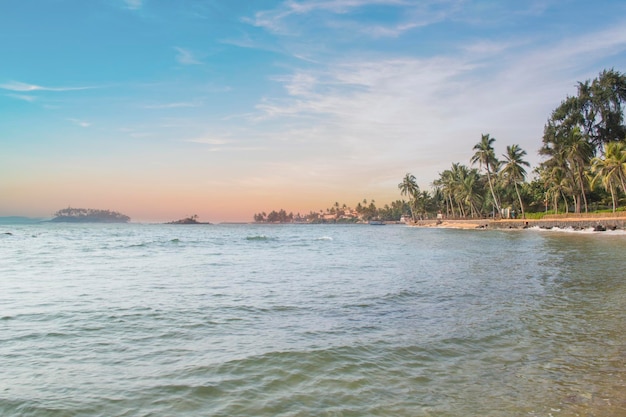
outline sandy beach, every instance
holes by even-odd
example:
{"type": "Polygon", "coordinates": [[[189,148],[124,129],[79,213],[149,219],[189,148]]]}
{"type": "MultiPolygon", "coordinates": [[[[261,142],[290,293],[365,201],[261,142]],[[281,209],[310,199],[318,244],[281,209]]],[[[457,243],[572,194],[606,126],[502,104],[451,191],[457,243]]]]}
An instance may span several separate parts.
{"type": "Polygon", "coordinates": [[[478,219],[474,220],[470,219],[465,219],[461,220],[421,220],[409,226],[418,227],[438,228],[455,229],[483,229],[488,226],[491,221],[487,219],[478,219]]]}

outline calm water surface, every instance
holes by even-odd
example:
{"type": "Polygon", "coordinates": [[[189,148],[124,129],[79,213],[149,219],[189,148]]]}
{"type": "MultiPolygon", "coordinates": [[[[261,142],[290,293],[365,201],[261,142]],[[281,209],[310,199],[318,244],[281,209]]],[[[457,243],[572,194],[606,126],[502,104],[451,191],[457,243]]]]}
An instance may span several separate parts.
{"type": "Polygon", "coordinates": [[[433,230],[400,226],[218,225],[186,226],[162,225],[0,225],[0,248],[0,416],[607,416],[626,416],[626,234],[501,231],[433,230]]]}

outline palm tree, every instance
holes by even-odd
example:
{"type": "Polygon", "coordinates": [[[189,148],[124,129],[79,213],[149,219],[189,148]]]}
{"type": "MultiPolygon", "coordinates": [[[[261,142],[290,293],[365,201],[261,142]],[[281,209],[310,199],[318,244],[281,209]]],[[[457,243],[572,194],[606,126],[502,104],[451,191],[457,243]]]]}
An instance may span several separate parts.
{"type": "Polygon", "coordinates": [[[480,176],[476,169],[462,170],[462,182],[460,183],[463,202],[470,208],[470,216],[473,218],[479,214],[478,204],[482,201],[482,187],[479,186],[480,176]]]}
{"type": "MultiPolygon", "coordinates": [[[[585,175],[594,151],[593,147],[586,137],[582,134],[579,127],[558,126],[550,121],[544,131],[543,146],[538,153],[550,157],[541,164],[546,173],[550,174],[547,179],[547,185],[551,187],[557,182],[561,184],[561,194],[571,196],[575,208],[575,212],[579,213],[581,205],[581,196],[587,212],[587,203],[585,186],[587,179],[585,175]]],[[[569,204],[566,199],[566,211],[569,204]]]]}
{"type": "Polygon", "coordinates": [[[449,217],[451,213],[454,218],[455,214],[453,200],[453,190],[454,176],[452,170],[446,170],[439,174],[439,179],[433,181],[433,186],[441,190],[446,206],[446,216],[449,217]]]}
{"type": "Polygon", "coordinates": [[[471,159],[471,163],[474,164],[478,163],[480,168],[484,168],[486,170],[489,186],[494,203],[499,214],[500,212],[500,204],[495,194],[491,176],[492,170],[496,173],[499,166],[499,162],[496,157],[493,147],[493,143],[495,142],[495,138],[491,138],[489,134],[482,134],[480,142],[476,144],[472,149],[476,151],[471,159]]]}
{"type": "Polygon", "coordinates": [[[588,208],[585,190],[586,179],[584,174],[587,166],[588,167],[594,151],[592,144],[583,136],[579,128],[576,127],[566,136],[563,150],[565,159],[569,166],[574,182],[577,186],[575,200],[575,204],[578,212],[580,212],[580,197],[581,195],[585,206],[585,212],[587,212],[588,208]]]}
{"type": "Polygon", "coordinates": [[[408,195],[411,201],[410,205],[411,209],[411,216],[414,221],[415,218],[414,208],[416,204],[416,199],[420,192],[415,176],[409,173],[407,173],[400,184],[398,184],[398,188],[400,189],[401,195],[408,195]]]}
{"type": "Polygon", "coordinates": [[[524,206],[519,192],[518,185],[524,181],[526,173],[524,166],[529,167],[530,165],[528,162],[522,159],[527,153],[517,145],[512,145],[506,147],[506,154],[503,155],[506,161],[502,169],[503,174],[508,183],[513,183],[520,205],[522,216],[522,218],[525,218],[524,206]]]}
{"type": "Polygon", "coordinates": [[[592,181],[592,186],[596,184],[599,179],[605,188],[611,193],[613,210],[615,213],[617,198],[616,192],[618,192],[620,186],[626,193],[626,144],[622,142],[610,142],[605,145],[604,158],[598,157],[593,158],[591,170],[595,175],[592,181]]]}

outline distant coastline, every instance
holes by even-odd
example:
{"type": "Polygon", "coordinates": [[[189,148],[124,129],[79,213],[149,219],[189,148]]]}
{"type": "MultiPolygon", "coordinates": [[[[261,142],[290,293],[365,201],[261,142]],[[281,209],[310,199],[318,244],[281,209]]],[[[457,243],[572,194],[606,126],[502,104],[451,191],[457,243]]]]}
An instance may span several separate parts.
{"type": "Polygon", "coordinates": [[[42,218],[34,218],[22,216],[0,216],[0,224],[28,224],[39,223],[46,220],[42,218]]]}
{"type": "Polygon", "coordinates": [[[69,207],[58,211],[54,214],[55,217],[49,221],[53,222],[82,223],[127,223],[130,221],[130,217],[121,213],[109,210],[94,209],[74,208],[69,207]]]}

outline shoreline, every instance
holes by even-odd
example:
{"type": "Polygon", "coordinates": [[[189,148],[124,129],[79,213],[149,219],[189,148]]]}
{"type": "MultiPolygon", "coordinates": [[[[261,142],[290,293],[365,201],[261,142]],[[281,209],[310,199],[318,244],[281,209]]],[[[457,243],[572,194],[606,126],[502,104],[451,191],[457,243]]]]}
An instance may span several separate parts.
{"type": "Polygon", "coordinates": [[[561,229],[567,229],[582,230],[593,229],[597,231],[616,230],[626,230],[626,216],[622,217],[597,217],[592,218],[576,217],[569,217],[557,219],[509,219],[497,220],[485,219],[439,220],[423,220],[412,223],[406,223],[412,227],[419,227],[452,229],[475,230],[475,229],[486,230],[493,229],[497,230],[508,229],[527,229],[531,228],[550,229],[556,228],[561,229]]]}

